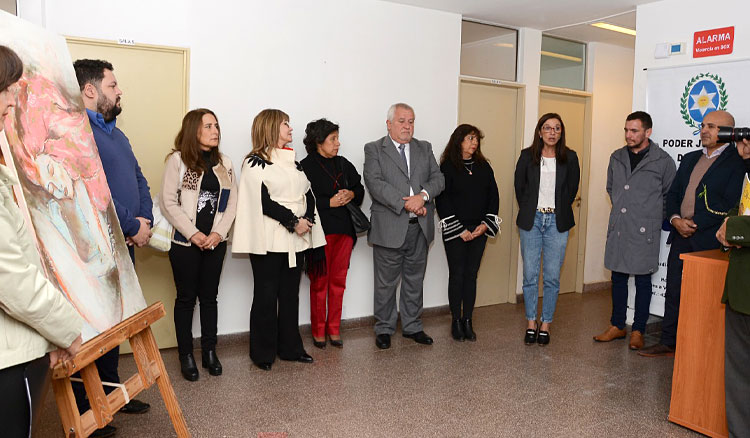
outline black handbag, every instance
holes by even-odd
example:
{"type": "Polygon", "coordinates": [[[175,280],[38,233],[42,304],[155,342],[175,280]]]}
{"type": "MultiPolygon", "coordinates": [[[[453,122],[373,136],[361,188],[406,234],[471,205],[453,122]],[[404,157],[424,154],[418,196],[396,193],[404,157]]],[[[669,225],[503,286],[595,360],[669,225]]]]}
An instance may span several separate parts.
{"type": "Polygon", "coordinates": [[[345,205],[350,215],[354,228],[356,234],[367,232],[371,228],[370,222],[368,218],[362,210],[356,205],[350,202],[345,205]]]}
{"type": "MultiPolygon", "coordinates": [[[[356,234],[363,233],[369,231],[371,225],[369,219],[359,206],[356,205],[350,202],[345,205],[351,218],[355,232],[356,234]]],[[[342,174],[344,182],[344,186],[349,189],[348,181],[342,169],[342,174]]]]}

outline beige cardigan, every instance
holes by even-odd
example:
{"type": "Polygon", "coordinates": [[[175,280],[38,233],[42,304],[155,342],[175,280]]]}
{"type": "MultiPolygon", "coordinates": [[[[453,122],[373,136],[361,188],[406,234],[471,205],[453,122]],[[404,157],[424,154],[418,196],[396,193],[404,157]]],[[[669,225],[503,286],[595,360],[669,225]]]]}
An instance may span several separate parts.
{"type": "Polygon", "coordinates": [[[297,167],[294,150],[274,148],[271,152],[271,163],[262,164],[258,158],[255,163],[249,163],[247,158],[243,163],[238,199],[237,215],[232,244],[232,253],[248,253],[264,255],[268,252],[289,253],[289,267],[296,267],[296,253],[312,248],[323,246],[326,242],[319,216],[315,208],[315,223],[310,231],[301,236],[289,231],[278,221],[263,214],[261,198],[261,184],[265,185],[272,200],[288,208],[298,217],[304,216],[307,207],[305,194],[310,190],[310,184],[301,168],[297,167]]]}
{"type": "Polygon", "coordinates": [[[68,348],[81,332],[83,319],[60,291],[48,281],[41,271],[39,256],[34,242],[27,229],[20,211],[14,200],[11,187],[18,182],[5,166],[0,165],[0,233],[3,237],[0,241],[0,369],[31,361],[42,356],[58,347],[68,348]]]}
{"type": "MultiPolygon", "coordinates": [[[[174,152],[168,157],[165,167],[160,195],[160,206],[162,213],[174,228],[171,242],[185,246],[191,246],[190,238],[199,231],[195,224],[198,199],[203,175],[185,167],[181,160],[180,152],[174,152]],[[185,172],[180,182],[181,167],[185,172]]],[[[231,226],[235,218],[237,205],[237,184],[231,160],[228,156],[221,154],[221,162],[212,168],[220,184],[219,207],[218,205],[211,232],[215,232],[221,236],[222,240],[227,240],[231,226]]]]}

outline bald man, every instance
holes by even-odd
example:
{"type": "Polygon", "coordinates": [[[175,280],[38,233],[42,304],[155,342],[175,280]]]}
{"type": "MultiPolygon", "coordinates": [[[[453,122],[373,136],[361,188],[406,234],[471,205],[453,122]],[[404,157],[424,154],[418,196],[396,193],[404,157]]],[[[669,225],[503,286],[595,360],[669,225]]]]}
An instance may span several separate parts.
{"type": "Polygon", "coordinates": [[[679,256],[684,253],[716,249],[721,247],[716,235],[728,212],[736,206],[740,198],[745,169],[745,165],[734,143],[718,143],[718,126],[735,126],[734,118],[727,111],[713,111],[705,115],[701,124],[700,136],[703,150],[690,152],[683,157],[667,196],[667,212],[672,228],[667,243],[671,245],[667,263],[665,305],[660,343],[639,350],[638,354],[646,357],[673,356],[675,349],[681,290],[683,263],[679,256]]]}

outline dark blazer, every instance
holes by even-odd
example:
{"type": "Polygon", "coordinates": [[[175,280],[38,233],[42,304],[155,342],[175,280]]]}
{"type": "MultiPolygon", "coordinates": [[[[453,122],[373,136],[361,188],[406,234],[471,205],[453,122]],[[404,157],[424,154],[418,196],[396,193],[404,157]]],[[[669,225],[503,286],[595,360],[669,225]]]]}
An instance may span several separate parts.
{"type": "Polygon", "coordinates": [[[417,219],[428,243],[432,242],[434,235],[434,199],[444,190],[444,177],[438,166],[429,142],[412,138],[409,144],[410,152],[410,177],[404,162],[390,137],[386,136],[369,143],[364,146],[365,158],[363,173],[365,184],[372,200],[371,209],[371,228],[368,233],[368,243],[389,248],[399,248],[405,241],[409,223],[409,213],[405,210],[403,197],[409,196],[411,188],[416,195],[425,189],[431,199],[425,204],[428,214],[417,219]]]}
{"type": "MultiPolygon", "coordinates": [[[[514,180],[516,198],[519,205],[519,210],[516,223],[523,230],[529,231],[533,226],[538,200],[540,176],[540,164],[533,161],[530,147],[522,150],[516,166],[514,180]]],[[[558,161],[556,169],[555,202],[555,213],[558,232],[565,232],[572,228],[575,224],[572,205],[578,190],[580,175],[580,169],[577,154],[569,148],[567,154],[567,161],[563,164],[558,161]]]]}
{"type": "Polygon", "coordinates": [[[727,241],[731,244],[741,246],[741,248],[733,248],[730,250],[729,265],[726,277],[724,293],[721,301],[729,304],[732,309],[743,314],[750,315],[750,291],[748,291],[748,284],[750,284],[750,216],[733,216],[727,221],[726,234],[727,241]]]}
{"type": "MultiPolygon", "coordinates": [[[[690,238],[694,251],[699,251],[719,248],[720,245],[715,235],[728,212],[736,206],[740,198],[745,168],[744,162],[738,153],[734,145],[729,145],[710,167],[699,183],[695,192],[689,195],[695,197],[695,209],[693,219],[698,228],[690,238]],[[712,213],[706,207],[707,203],[710,209],[720,214],[712,213]],[[705,186],[706,194],[702,195],[705,186]]],[[[697,150],[683,156],[678,169],[667,196],[667,219],[680,214],[680,209],[693,170],[698,161],[703,154],[703,150],[697,150]]],[[[671,243],[676,231],[672,226],[667,243],[671,243]]]]}

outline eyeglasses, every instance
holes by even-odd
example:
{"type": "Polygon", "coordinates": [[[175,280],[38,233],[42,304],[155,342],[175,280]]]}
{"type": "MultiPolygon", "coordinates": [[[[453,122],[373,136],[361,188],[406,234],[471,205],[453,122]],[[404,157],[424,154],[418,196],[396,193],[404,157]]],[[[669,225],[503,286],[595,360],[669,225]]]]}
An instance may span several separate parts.
{"type": "Polygon", "coordinates": [[[551,126],[545,125],[542,127],[542,131],[547,132],[551,132],[553,131],[558,133],[561,132],[561,127],[559,126],[551,126]]]}

